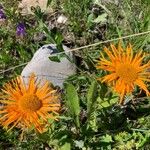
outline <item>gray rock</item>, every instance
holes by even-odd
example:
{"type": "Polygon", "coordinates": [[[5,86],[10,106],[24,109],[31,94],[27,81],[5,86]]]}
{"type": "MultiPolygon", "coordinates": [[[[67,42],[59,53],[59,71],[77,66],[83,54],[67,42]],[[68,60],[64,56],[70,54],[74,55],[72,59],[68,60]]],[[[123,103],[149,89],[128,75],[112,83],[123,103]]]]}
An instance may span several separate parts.
{"type": "MultiPolygon", "coordinates": [[[[25,81],[26,84],[27,82],[27,80],[32,73],[33,73],[37,76],[37,80],[43,80],[41,81],[47,80],[53,83],[53,85],[62,87],[64,81],[67,77],[76,73],[76,69],[74,64],[70,62],[67,58],[63,57],[61,60],[61,62],[54,62],[49,59],[49,58],[52,54],[56,54],[58,51],[55,44],[49,44],[41,47],[41,48],[37,50],[30,62],[26,65],[21,74],[23,77],[25,81]]],[[[74,58],[71,52],[67,53],[66,53],[70,58],[72,61],[74,58]]],[[[66,51],[70,50],[65,46],[63,46],[64,50],[66,51]]]]}
{"type": "Polygon", "coordinates": [[[26,15],[33,14],[32,10],[31,12],[31,7],[35,7],[39,6],[41,9],[43,11],[47,13],[52,13],[53,11],[53,9],[49,7],[47,7],[47,4],[48,0],[22,0],[20,3],[19,1],[18,8],[21,9],[21,13],[22,15],[26,15]]]}

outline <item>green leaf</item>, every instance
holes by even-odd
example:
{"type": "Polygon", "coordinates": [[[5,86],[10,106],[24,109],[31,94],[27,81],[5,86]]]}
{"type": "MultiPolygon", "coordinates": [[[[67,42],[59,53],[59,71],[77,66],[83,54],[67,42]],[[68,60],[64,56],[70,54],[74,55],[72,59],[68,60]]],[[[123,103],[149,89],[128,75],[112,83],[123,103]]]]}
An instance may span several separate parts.
{"type": "Polygon", "coordinates": [[[87,130],[89,126],[93,131],[97,132],[98,127],[97,124],[97,113],[95,109],[94,108],[96,107],[93,107],[93,111],[91,113],[89,118],[88,119],[87,130]]]}
{"type": "Polygon", "coordinates": [[[43,20],[44,13],[41,9],[40,6],[35,6],[37,7],[31,7],[32,13],[33,11],[38,20],[43,20]]]}
{"type": "MultiPolygon", "coordinates": [[[[56,55],[52,55],[48,58],[52,61],[57,62],[61,62],[61,58],[62,59],[66,57],[68,56],[65,54],[58,54],[56,55]]],[[[67,57],[67,59],[68,59],[68,58],[67,57]]]]}
{"type": "Polygon", "coordinates": [[[50,141],[52,142],[48,144],[51,145],[55,145],[57,147],[59,147],[55,149],[60,150],[71,150],[71,143],[72,141],[71,136],[71,132],[65,129],[67,127],[61,126],[61,128],[60,128],[54,133],[53,140],[50,141]]]}
{"type": "Polygon", "coordinates": [[[95,19],[92,21],[95,23],[105,23],[107,20],[107,14],[105,13],[101,15],[100,15],[95,19]]]}
{"type": "Polygon", "coordinates": [[[74,86],[73,85],[68,83],[67,85],[66,83],[66,102],[69,108],[70,112],[70,113],[73,117],[75,121],[77,127],[80,127],[79,119],[80,109],[79,98],[76,90],[74,86]]]}
{"type": "Polygon", "coordinates": [[[71,144],[66,142],[64,145],[59,148],[59,150],[71,150],[71,144]]]}
{"type": "Polygon", "coordinates": [[[80,141],[75,140],[74,142],[76,146],[77,147],[81,149],[84,147],[84,141],[82,140],[78,140],[80,141]]]}
{"type": "Polygon", "coordinates": [[[97,82],[95,81],[94,80],[89,88],[87,95],[87,111],[88,115],[90,115],[93,104],[96,100],[97,94],[97,82]]]}
{"type": "Polygon", "coordinates": [[[62,43],[57,43],[56,41],[56,47],[59,51],[60,52],[64,52],[64,51],[62,43]]]}
{"type": "Polygon", "coordinates": [[[47,3],[47,7],[51,5],[52,0],[48,0],[47,3]]]}
{"type": "Polygon", "coordinates": [[[89,88],[87,95],[87,110],[88,118],[87,122],[88,120],[88,126],[86,127],[90,126],[92,130],[97,131],[97,125],[96,114],[97,116],[96,112],[96,108],[95,110],[96,106],[95,103],[97,99],[97,82],[95,81],[94,80],[89,88]]]}
{"type": "Polygon", "coordinates": [[[105,108],[109,107],[118,102],[118,97],[114,92],[113,95],[107,98],[103,98],[103,99],[100,97],[97,98],[98,105],[99,109],[105,108]]]}
{"type": "Polygon", "coordinates": [[[88,16],[87,23],[88,27],[91,27],[93,24],[93,20],[94,16],[95,15],[91,14],[88,16]]]}
{"type": "Polygon", "coordinates": [[[60,59],[60,57],[58,56],[51,56],[48,58],[52,61],[57,62],[61,62],[60,59]]]}
{"type": "Polygon", "coordinates": [[[55,36],[55,40],[57,44],[61,44],[63,40],[63,37],[61,33],[60,32],[56,30],[55,36]]]}
{"type": "Polygon", "coordinates": [[[53,36],[51,31],[49,31],[49,30],[46,24],[45,25],[42,21],[40,22],[39,23],[41,27],[42,31],[44,31],[49,41],[50,42],[54,44],[55,44],[55,40],[53,36]]]}
{"type": "Polygon", "coordinates": [[[147,132],[147,133],[144,138],[143,136],[141,142],[140,141],[137,145],[138,148],[141,148],[145,145],[149,143],[150,143],[150,132],[147,132]]]}
{"type": "Polygon", "coordinates": [[[101,137],[101,142],[103,142],[108,143],[113,142],[112,137],[110,135],[106,134],[106,135],[101,137]]]}

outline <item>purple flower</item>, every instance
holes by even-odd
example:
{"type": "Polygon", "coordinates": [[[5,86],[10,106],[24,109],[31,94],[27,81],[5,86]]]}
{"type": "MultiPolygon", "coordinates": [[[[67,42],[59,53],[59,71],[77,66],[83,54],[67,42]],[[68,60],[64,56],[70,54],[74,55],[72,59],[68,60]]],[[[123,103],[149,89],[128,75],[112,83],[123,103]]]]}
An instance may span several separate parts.
{"type": "Polygon", "coordinates": [[[2,9],[0,9],[0,19],[6,19],[6,15],[4,13],[2,9]]]}
{"type": "Polygon", "coordinates": [[[17,36],[19,36],[23,37],[24,36],[26,32],[25,31],[25,27],[24,23],[20,23],[17,25],[17,29],[16,32],[17,36]]]}

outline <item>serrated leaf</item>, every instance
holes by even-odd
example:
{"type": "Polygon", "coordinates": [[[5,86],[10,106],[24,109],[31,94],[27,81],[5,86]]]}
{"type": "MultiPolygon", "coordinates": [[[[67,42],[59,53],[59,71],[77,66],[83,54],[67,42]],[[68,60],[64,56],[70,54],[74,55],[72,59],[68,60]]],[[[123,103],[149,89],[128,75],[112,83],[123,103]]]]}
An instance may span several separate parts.
{"type": "Polygon", "coordinates": [[[87,112],[90,116],[92,105],[93,107],[93,103],[97,100],[96,99],[97,94],[96,96],[97,90],[97,82],[95,81],[94,80],[89,88],[87,95],[87,112]]]}
{"type": "MultiPolygon", "coordinates": [[[[97,123],[97,114],[95,110],[93,109],[95,111],[92,111],[89,118],[88,119],[88,124],[91,129],[96,132],[98,128],[97,123]]],[[[93,108],[94,108],[94,107],[93,106],[93,108]]]]}
{"type": "Polygon", "coordinates": [[[88,120],[88,124],[87,128],[89,125],[91,129],[95,131],[97,130],[97,126],[96,123],[97,125],[96,114],[97,116],[95,108],[95,104],[97,97],[97,82],[95,81],[94,80],[89,88],[87,95],[87,108],[88,120]]]}
{"type": "Polygon", "coordinates": [[[73,117],[78,128],[80,126],[79,121],[80,108],[79,99],[77,92],[74,86],[73,85],[68,83],[66,86],[66,102],[69,108],[70,112],[70,113],[73,117]]]}
{"type": "Polygon", "coordinates": [[[99,108],[99,109],[104,108],[105,108],[109,107],[118,102],[118,96],[117,95],[113,93],[113,95],[111,97],[107,98],[103,98],[103,99],[100,97],[97,98],[98,103],[99,105],[98,104],[99,108]]]}
{"type": "Polygon", "coordinates": [[[104,142],[108,143],[113,142],[112,137],[110,135],[106,134],[106,135],[101,137],[101,141],[104,142]]]}

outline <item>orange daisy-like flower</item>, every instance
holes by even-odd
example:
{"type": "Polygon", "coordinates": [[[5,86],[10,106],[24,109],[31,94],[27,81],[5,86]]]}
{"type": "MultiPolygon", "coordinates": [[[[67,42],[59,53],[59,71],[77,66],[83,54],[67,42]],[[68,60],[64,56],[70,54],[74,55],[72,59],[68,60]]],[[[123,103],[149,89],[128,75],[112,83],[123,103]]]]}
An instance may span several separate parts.
{"type": "Polygon", "coordinates": [[[148,82],[150,82],[149,76],[150,78],[150,73],[148,70],[150,67],[150,62],[146,63],[147,64],[142,64],[142,62],[145,56],[146,55],[141,53],[143,52],[141,51],[134,55],[133,52],[131,44],[129,44],[125,51],[121,46],[121,44],[118,45],[118,48],[111,44],[111,51],[105,47],[104,50],[107,55],[108,55],[109,59],[108,61],[108,59],[104,57],[103,53],[101,53],[101,57],[100,60],[95,68],[105,70],[109,72],[109,74],[99,79],[100,81],[108,83],[113,86],[115,91],[120,94],[120,104],[123,104],[125,94],[131,93],[134,89],[135,85],[139,86],[139,87],[145,91],[147,95],[150,95],[150,92],[147,87],[145,83],[145,81],[148,82]]]}
{"type": "Polygon", "coordinates": [[[48,124],[48,119],[57,119],[57,111],[58,111],[60,107],[59,98],[59,94],[51,87],[50,86],[49,82],[45,82],[44,84],[36,83],[36,79],[34,75],[31,75],[28,82],[28,85],[25,84],[22,77],[18,77],[18,78],[6,84],[2,90],[0,104],[1,102],[0,111],[0,122],[6,129],[9,128],[11,129],[16,126],[20,126],[24,129],[25,128],[35,127],[34,128],[41,133],[45,131],[46,127],[48,124]]]}

